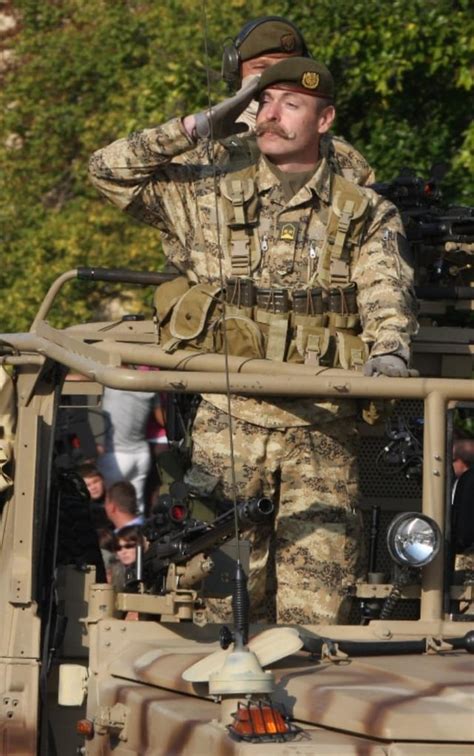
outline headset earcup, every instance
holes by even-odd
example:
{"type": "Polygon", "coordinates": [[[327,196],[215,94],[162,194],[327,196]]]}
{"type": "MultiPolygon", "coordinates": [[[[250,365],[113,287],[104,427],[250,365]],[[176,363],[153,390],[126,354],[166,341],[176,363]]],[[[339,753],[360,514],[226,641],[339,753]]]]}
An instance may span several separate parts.
{"type": "Polygon", "coordinates": [[[232,42],[224,46],[222,58],[222,67],[221,71],[223,80],[229,85],[235,87],[240,85],[240,55],[236,46],[232,42]]]}

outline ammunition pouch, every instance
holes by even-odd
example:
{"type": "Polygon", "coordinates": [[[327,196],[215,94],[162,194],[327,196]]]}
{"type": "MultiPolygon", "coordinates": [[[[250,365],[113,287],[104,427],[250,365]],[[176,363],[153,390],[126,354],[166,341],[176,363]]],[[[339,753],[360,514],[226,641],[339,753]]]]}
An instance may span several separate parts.
{"type": "Polygon", "coordinates": [[[160,321],[160,343],[163,349],[170,352],[179,347],[206,352],[224,353],[226,340],[229,355],[318,365],[360,370],[368,357],[368,348],[358,335],[359,319],[357,312],[347,312],[356,308],[354,284],[330,292],[324,299],[320,289],[296,292],[291,303],[287,289],[256,289],[250,279],[229,279],[226,289],[226,304],[224,305],[220,285],[210,284],[190,285],[185,278],[160,285],[155,298],[155,304],[160,321]]]}

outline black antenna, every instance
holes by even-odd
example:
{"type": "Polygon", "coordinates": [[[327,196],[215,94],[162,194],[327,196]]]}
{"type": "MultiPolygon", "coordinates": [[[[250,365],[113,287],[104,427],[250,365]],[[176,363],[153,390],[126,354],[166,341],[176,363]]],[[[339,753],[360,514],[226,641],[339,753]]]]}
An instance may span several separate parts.
{"type": "MultiPolygon", "coordinates": [[[[214,153],[212,149],[208,151],[212,168],[217,222],[216,230],[219,253],[219,273],[221,285],[221,292],[220,296],[223,310],[222,322],[226,383],[227,411],[228,418],[230,459],[231,463],[232,496],[234,516],[237,557],[234,592],[232,599],[234,626],[233,638],[235,643],[241,647],[247,643],[248,637],[249,615],[249,597],[247,587],[247,580],[241,564],[241,554],[237,500],[237,490],[233,436],[233,427],[231,411],[231,401],[229,371],[229,354],[226,321],[225,280],[223,266],[223,254],[220,241],[221,237],[217,201],[218,193],[217,170],[214,157],[214,153]]],[[[204,49],[206,61],[209,62],[207,11],[206,0],[202,0],[202,12],[204,23],[204,49]]],[[[209,65],[207,65],[208,74],[207,79],[208,109],[212,109],[212,103],[209,73],[209,65]]],[[[214,144],[213,126],[211,121],[210,143],[214,144]]],[[[228,646],[231,636],[227,629],[224,634],[228,646]]]]}

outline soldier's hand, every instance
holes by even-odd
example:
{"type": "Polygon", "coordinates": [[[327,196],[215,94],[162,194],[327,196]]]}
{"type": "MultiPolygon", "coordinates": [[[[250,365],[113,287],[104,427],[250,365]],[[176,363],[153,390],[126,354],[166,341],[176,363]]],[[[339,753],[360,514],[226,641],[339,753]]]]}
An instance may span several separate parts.
{"type": "Polygon", "coordinates": [[[406,377],[419,375],[418,371],[408,368],[403,359],[395,355],[390,354],[371,358],[366,362],[363,368],[363,372],[365,376],[371,376],[384,375],[392,377],[406,377]]]}
{"type": "MultiPolygon", "coordinates": [[[[238,117],[246,108],[253,98],[257,88],[259,77],[257,77],[248,84],[249,85],[239,90],[236,94],[220,103],[209,110],[201,112],[189,118],[194,118],[194,129],[196,136],[201,139],[209,138],[211,135],[218,140],[236,133],[248,130],[247,124],[237,122],[238,117]]],[[[189,126],[185,118],[184,125],[189,132],[189,126]]]]}

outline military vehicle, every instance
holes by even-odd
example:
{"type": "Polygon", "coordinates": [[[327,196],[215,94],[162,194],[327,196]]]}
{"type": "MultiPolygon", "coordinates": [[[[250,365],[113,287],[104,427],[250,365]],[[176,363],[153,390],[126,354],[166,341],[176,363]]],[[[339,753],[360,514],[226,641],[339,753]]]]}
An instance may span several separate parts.
{"type": "Polygon", "coordinates": [[[0,634],[1,752],[5,754],[271,754],[364,754],[394,756],[466,756],[474,752],[474,578],[467,553],[473,540],[470,513],[454,499],[451,462],[454,418],[474,415],[473,362],[474,346],[472,253],[454,250],[449,292],[445,279],[421,294],[421,329],[414,343],[414,363],[421,377],[368,379],[357,373],[306,365],[280,364],[277,376],[270,361],[228,356],[183,350],[168,354],[159,345],[156,318],[124,317],[116,322],[91,322],[57,330],[46,321],[52,305],[75,279],[155,286],[169,277],[164,274],[84,268],[66,272],[50,288],[28,333],[0,335],[1,627],[0,634]],[[61,517],[66,502],[81,500],[83,493],[72,469],[70,450],[78,438],[68,419],[71,411],[98,412],[103,387],[172,392],[178,396],[203,392],[398,400],[388,425],[362,427],[362,506],[367,527],[367,572],[365,581],[353,586],[352,623],[342,626],[247,626],[241,560],[231,559],[243,544],[228,543],[240,526],[272,516],[272,501],[245,502],[213,521],[187,517],[186,491],[174,489],[172,495],[180,505],[175,517],[149,524],[134,584],[118,593],[86,558],[75,560],[71,544],[62,544],[61,517]],[[234,625],[225,629],[205,621],[205,595],[224,595],[234,589],[234,625]],[[138,371],[135,365],[147,365],[161,370],[138,371]]]}

